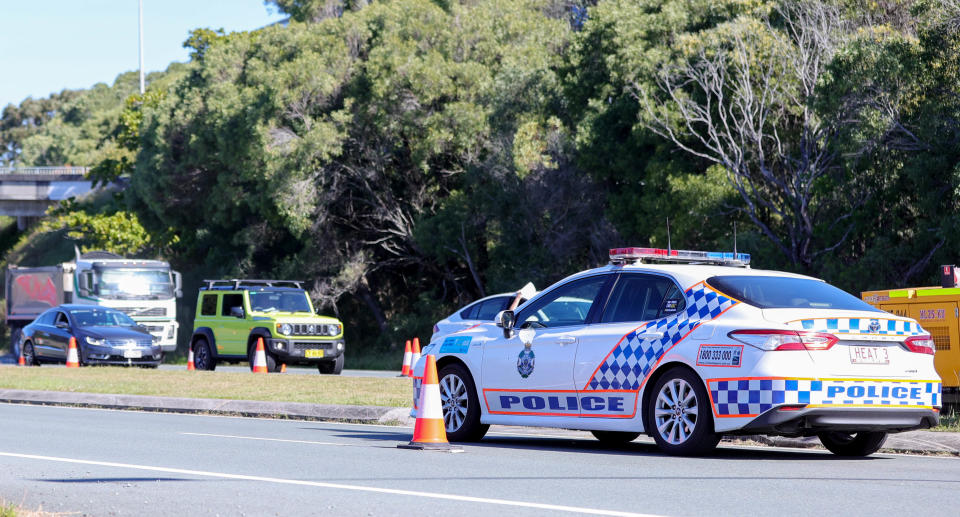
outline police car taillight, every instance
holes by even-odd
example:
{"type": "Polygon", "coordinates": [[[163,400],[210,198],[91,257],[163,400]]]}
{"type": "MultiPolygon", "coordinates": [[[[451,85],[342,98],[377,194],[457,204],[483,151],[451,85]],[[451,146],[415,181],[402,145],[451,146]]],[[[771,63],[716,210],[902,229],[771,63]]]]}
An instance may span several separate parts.
{"type": "Polygon", "coordinates": [[[728,336],[733,339],[762,350],[769,351],[812,350],[829,350],[839,339],[832,334],[812,332],[772,329],[746,329],[729,332],[728,336]]]}
{"type": "Polygon", "coordinates": [[[619,263],[653,261],[725,265],[747,267],[750,262],[750,255],[745,253],[713,252],[686,250],[671,250],[656,248],[627,247],[609,249],[609,258],[612,263],[619,263]]]}
{"type": "Polygon", "coordinates": [[[933,339],[930,335],[924,335],[920,336],[911,336],[904,341],[904,345],[912,352],[933,355],[935,354],[935,343],[933,339]]]}

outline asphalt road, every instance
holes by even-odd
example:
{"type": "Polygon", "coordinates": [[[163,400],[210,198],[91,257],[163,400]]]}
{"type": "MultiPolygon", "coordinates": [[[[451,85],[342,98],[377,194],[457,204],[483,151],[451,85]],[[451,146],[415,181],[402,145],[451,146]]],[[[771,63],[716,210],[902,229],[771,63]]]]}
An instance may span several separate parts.
{"type": "Polygon", "coordinates": [[[410,428],[0,404],[0,497],[28,508],[92,515],[482,515],[628,514],[685,515],[892,515],[955,516],[960,498],[960,458],[881,455],[859,460],[840,459],[825,452],[726,446],[709,458],[678,458],[661,455],[650,443],[640,441],[621,447],[607,447],[581,433],[558,432],[541,435],[529,430],[494,434],[457,454],[403,450],[395,447],[410,440],[410,428]]]}

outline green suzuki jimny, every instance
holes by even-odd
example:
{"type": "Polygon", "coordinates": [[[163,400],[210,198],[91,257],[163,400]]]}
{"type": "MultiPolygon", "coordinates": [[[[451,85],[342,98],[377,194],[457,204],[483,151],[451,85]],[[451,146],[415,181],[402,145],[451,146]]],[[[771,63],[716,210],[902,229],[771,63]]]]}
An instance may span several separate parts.
{"type": "Polygon", "coordinates": [[[232,362],[249,361],[252,370],[258,338],[263,338],[268,372],[280,371],[282,364],[316,364],[320,373],[340,374],[344,364],[343,326],[339,319],[315,314],[309,297],[298,281],[260,280],[205,280],[206,286],[200,289],[191,343],[197,370],[214,370],[219,361],[232,362]]]}

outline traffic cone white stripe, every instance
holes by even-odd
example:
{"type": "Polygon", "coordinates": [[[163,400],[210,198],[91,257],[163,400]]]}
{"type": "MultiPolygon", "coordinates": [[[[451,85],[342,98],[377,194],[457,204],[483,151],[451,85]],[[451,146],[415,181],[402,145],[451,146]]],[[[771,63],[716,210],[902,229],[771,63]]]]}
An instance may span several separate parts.
{"type": "Polygon", "coordinates": [[[420,400],[418,404],[419,411],[418,418],[435,419],[443,419],[442,404],[439,387],[437,384],[425,384],[421,388],[420,400]]]}

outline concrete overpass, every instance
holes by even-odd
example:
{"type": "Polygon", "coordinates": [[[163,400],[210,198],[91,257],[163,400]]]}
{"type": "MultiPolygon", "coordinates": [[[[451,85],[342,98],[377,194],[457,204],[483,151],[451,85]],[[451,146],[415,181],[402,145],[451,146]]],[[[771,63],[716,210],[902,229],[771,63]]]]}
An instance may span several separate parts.
{"type": "Polygon", "coordinates": [[[0,215],[17,217],[19,228],[24,229],[31,218],[36,218],[44,216],[48,208],[60,201],[73,197],[79,197],[92,191],[92,182],[86,178],[89,167],[79,167],[66,166],[62,167],[0,167],[0,215]]]}

